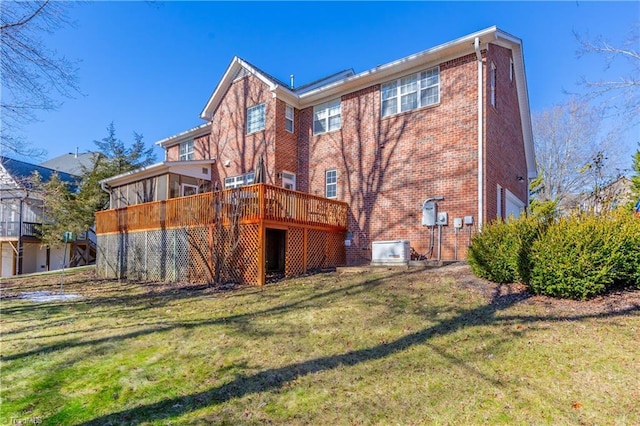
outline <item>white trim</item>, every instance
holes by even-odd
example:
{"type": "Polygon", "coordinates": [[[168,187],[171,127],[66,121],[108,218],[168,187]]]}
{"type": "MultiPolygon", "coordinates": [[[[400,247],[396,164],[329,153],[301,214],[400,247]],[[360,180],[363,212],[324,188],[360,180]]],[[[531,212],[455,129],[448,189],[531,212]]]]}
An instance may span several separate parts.
{"type": "Polygon", "coordinates": [[[497,77],[497,71],[495,63],[492,60],[490,67],[489,81],[490,95],[490,103],[494,108],[496,107],[497,77]]]}
{"type": "Polygon", "coordinates": [[[423,51],[371,69],[355,75],[345,77],[336,81],[332,80],[328,83],[303,93],[296,93],[286,86],[278,84],[238,57],[234,58],[207,103],[201,114],[202,119],[211,120],[214,112],[227,90],[240,66],[244,67],[267,85],[273,96],[284,101],[298,109],[302,109],[403,75],[440,64],[449,60],[473,53],[475,49],[486,48],[490,42],[512,50],[514,59],[514,70],[520,110],[526,159],[529,180],[537,176],[533,143],[530,109],[521,40],[493,26],[423,51]]]}
{"type": "Polygon", "coordinates": [[[296,190],[296,174],[283,169],[281,173],[282,177],[282,187],[286,189],[295,190],[296,190]],[[287,189],[286,185],[288,184],[292,185],[292,187],[287,189]]]}
{"type": "Polygon", "coordinates": [[[290,105],[285,103],[285,130],[290,133],[294,133],[295,129],[295,111],[294,107],[290,105]],[[287,129],[287,123],[291,122],[291,130],[287,129]],[[288,117],[288,111],[291,111],[291,117],[288,117]]]}
{"type": "Polygon", "coordinates": [[[426,107],[438,105],[440,102],[440,90],[441,86],[440,75],[440,65],[403,76],[399,78],[387,81],[381,84],[380,91],[380,114],[381,118],[387,117],[402,113],[419,109],[426,107]],[[402,80],[413,77],[417,80],[415,82],[416,88],[415,92],[416,98],[416,107],[402,110],[402,98],[407,96],[411,93],[402,93],[402,88],[407,86],[402,84],[402,80]],[[437,90],[437,98],[435,102],[429,103],[422,105],[422,92],[435,87],[437,90]],[[422,74],[434,71],[437,70],[437,84],[422,86],[422,81],[429,78],[422,79],[422,74]],[[385,115],[384,102],[392,99],[396,99],[395,111],[385,115]],[[384,86],[395,84],[395,86],[391,89],[395,91],[395,95],[383,100],[384,93],[386,89],[384,86]]]}
{"type": "Polygon", "coordinates": [[[207,167],[209,173],[205,176],[203,175],[201,165],[211,166],[215,162],[215,158],[211,160],[174,161],[165,161],[124,173],[99,181],[100,184],[107,184],[110,186],[119,186],[146,178],[160,175],[166,173],[175,171],[179,174],[192,177],[210,179],[211,174],[210,167],[207,167]],[[193,169],[193,172],[188,172],[193,169]]]}
{"type": "Polygon", "coordinates": [[[179,161],[190,161],[194,159],[195,155],[195,144],[193,139],[192,139],[179,143],[179,151],[178,153],[179,157],[179,161]],[[185,147],[185,153],[182,152],[183,146],[185,147]]]}
{"type": "Polygon", "coordinates": [[[340,130],[342,127],[342,106],[341,97],[318,105],[314,106],[313,111],[313,120],[312,125],[313,135],[318,135],[340,130]],[[336,128],[330,128],[330,124],[331,118],[339,117],[340,121],[340,125],[336,128]],[[324,131],[316,131],[316,122],[324,122],[324,131]],[[331,110],[337,106],[339,112],[337,113],[331,114],[331,110]],[[320,114],[325,114],[326,116],[319,119],[316,116],[320,114]]]}
{"type": "Polygon", "coordinates": [[[155,144],[162,147],[166,149],[167,148],[188,140],[197,138],[205,135],[211,132],[211,123],[205,123],[198,126],[156,142],[155,144]]]}
{"type": "Polygon", "coordinates": [[[263,102],[247,108],[246,111],[246,134],[248,135],[256,133],[265,129],[266,127],[266,104],[263,102]],[[249,130],[250,120],[250,114],[254,113],[254,111],[257,111],[258,117],[256,117],[260,120],[254,120],[257,127],[253,129],[249,130]]]}
{"type": "Polygon", "coordinates": [[[520,214],[524,212],[525,208],[525,203],[507,189],[505,189],[505,215],[507,219],[511,215],[510,208],[509,210],[510,205],[514,205],[518,210],[518,216],[512,215],[517,218],[520,214]]]}
{"type": "MultiPolygon", "coordinates": [[[[184,197],[185,195],[185,191],[187,188],[194,189],[195,189],[195,194],[197,194],[199,193],[199,187],[196,185],[184,183],[182,183],[181,186],[181,196],[184,197]]],[[[190,194],[193,195],[195,195],[194,194],[190,194]]]]}
{"type": "Polygon", "coordinates": [[[483,130],[484,121],[483,118],[483,64],[480,45],[480,39],[476,37],[474,44],[477,62],[477,70],[478,74],[477,79],[478,114],[477,123],[477,141],[478,149],[477,153],[478,159],[478,216],[478,230],[480,231],[482,227],[484,218],[483,210],[484,206],[484,178],[483,137],[484,139],[483,130]]]}
{"type": "Polygon", "coordinates": [[[325,197],[330,199],[334,199],[337,198],[337,189],[338,177],[337,170],[338,169],[334,168],[333,169],[329,169],[325,170],[325,197]],[[335,195],[331,196],[328,195],[328,186],[331,185],[335,186],[335,195]],[[329,183],[328,180],[328,174],[332,172],[336,173],[335,174],[335,182],[329,183]]]}

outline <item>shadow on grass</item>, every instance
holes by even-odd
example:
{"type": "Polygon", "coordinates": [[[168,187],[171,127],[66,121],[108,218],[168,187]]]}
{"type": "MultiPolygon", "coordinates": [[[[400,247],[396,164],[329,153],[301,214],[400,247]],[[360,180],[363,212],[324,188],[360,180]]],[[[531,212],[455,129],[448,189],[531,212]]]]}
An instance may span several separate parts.
{"type": "MultiPolygon", "coordinates": [[[[0,356],[3,361],[11,361],[34,355],[41,354],[78,347],[91,346],[137,338],[146,335],[180,329],[187,329],[215,325],[232,325],[236,322],[240,325],[257,317],[287,313],[296,309],[307,308],[323,304],[326,299],[342,294],[351,296],[364,291],[369,291],[374,287],[380,284],[383,280],[391,277],[406,276],[416,273],[420,271],[405,271],[386,275],[380,278],[358,282],[348,286],[342,286],[330,290],[317,292],[310,296],[299,300],[259,311],[254,311],[201,321],[181,322],[175,322],[163,321],[146,325],[151,326],[140,330],[93,339],[69,339],[45,346],[40,346],[31,350],[18,353],[0,356]]],[[[22,329],[2,334],[6,342],[12,339],[7,339],[7,335],[26,331],[22,329]]],[[[73,333],[81,333],[95,330],[74,330],[73,333]]],[[[39,336],[43,338],[57,337],[56,334],[39,336]]],[[[30,327],[29,331],[33,331],[32,326],[26,326],[30,327]]],[[[64,335],[64,332],[57,335],[64,335]]],[[[138,310],[143,308],[134,308],[138,310]]],[[[163,295],[159,297],[167,297],[163,295]]]]}
{"type": "MultiPolygon", "coordinates": [[[[316,358],[278,368],[266,370],[253,375],[241,375],[229,383],[200,392],[185,396],[168,399],[96,418],[81,424],[88,425],[100,425],[141,420],[161,420],[179,416],[204,407],[215,405],[251,394],[278,389],[302,376],[331,370],[344,366],[352,366],[374,360],[385,358],[404,351],[416,345],[429,344],[428,341],[434,337],[453,333],[463,328],[503,323],[503,319],[496,316],[497,313],[523,300],[528,296],[509,294],[503,295],[496,292],[490,303],[480,307],[461,311],[455,317],[441,321],[432,326],[399,338],[391,342],[377,345],[370,348],[351,351],[341,354],[316,358]]],[[[566,317],[543,316],[537,317],[527,317],[527,321],[562,321],[604,317],[622,316],[640,309],[635,306],[627,309],[614,312],[566,317]]],[[[475,370],[471,372],[495,384],[500,383],[475,370]]],[[[464,364],[463,361],[445,354],[451,361],[464,364]]],[[[516,317],[509,317],[511,321],[516,317]]]]}

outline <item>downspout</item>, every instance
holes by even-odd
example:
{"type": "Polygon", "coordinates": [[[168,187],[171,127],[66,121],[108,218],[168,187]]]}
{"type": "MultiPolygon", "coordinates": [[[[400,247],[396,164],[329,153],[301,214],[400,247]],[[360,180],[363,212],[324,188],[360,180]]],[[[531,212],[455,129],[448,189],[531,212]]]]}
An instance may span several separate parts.
{"type": "Polygon", "coordinates": [[[480,42],[479,37],[476,37],[474,41],[474,47],[477,59],[478,77],[478,125],[477,134],[478,156],[478,230],[482,229],[483,220],[484,194],[484,173],[483,142],[483,67],[482,56],[480,48],[480,42]]]}
{"type": "Polygon", "coordinates": [[[23,244],[23,230],[22,232],[23,224],[23,205],[25,198],[21,198],[19,205],[19,221],[18,230],[17,253],[17,262],[16,269],[17,267],[16,275],[22,275],[23,271],[23,255],[24,249],[23,244]]]}
{"type": "Polygon", "coordinates": [[[105,182],[101,182],[100,185],[101,189],[105,192],[109,194],[110,206],[110,208],[115,208],[113,207],[112,198],[112,192],[109,188],[107,184],[105,182]]]}

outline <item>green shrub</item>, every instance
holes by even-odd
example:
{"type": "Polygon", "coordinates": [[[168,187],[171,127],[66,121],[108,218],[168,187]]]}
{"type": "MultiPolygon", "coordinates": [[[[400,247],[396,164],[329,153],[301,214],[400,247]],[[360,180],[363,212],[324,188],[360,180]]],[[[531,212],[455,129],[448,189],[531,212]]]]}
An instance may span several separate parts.
{"type": "Polygon", "coordinates": [[[528,283],[533,293],[573,299],[586,299],[602,293],[616,286],[640,285],[640,222],[627,213],[619,211],[614,213],[597,216],[584,214],[561,219],[552,225],[534,241],[528,254],[530,269],[528,283]]]}
{"type": "Polygon", "coordinates": [[[530,265],[528,253],[532,243],[539,235],[542,224],[538,219],[522,217],[518,219],[505,222],[497,221],[484,226],[481,233],[474,235],[467,259],[475,275],[499,283],[507,283],[519,281],[527,282],[530,272],[530,265]]]}

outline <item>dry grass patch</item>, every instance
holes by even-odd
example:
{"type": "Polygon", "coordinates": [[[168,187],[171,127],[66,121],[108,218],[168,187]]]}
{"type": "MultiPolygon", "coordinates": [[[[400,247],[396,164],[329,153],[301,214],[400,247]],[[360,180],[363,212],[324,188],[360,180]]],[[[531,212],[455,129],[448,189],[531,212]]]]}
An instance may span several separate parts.
{"type": "Polygon", "coordinates": [[[46,276],[2,281],[1,319],[2,343],[2,424],[37,419],[44,424],[425,424],[639,424],[640,291],[620,293],[585,302],[559,301],[530,295],[518,285],[499,286],[473,277],[466,265],[455,265],[437,270],[417,271],[380,271],[373,274],[343,275],[329,273],[275,283],[263,288],[242,288],[222,292],[202,286],[146,283],[123,283],[95,279],[90,270],[66,277],[64,290],[84,297],[76,300],[36,303],[15,298],[20,292],[57,289],[60,277],[46,276]]]}

